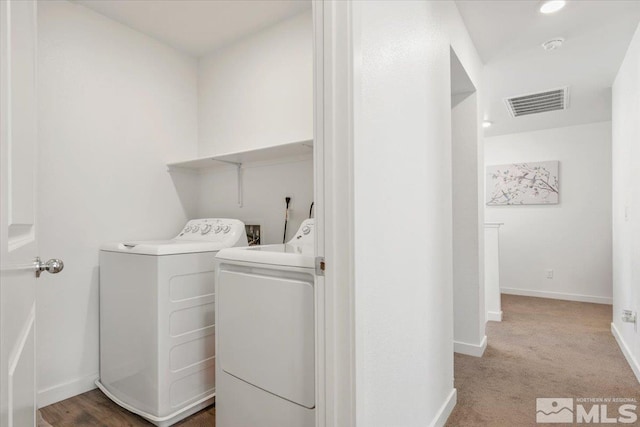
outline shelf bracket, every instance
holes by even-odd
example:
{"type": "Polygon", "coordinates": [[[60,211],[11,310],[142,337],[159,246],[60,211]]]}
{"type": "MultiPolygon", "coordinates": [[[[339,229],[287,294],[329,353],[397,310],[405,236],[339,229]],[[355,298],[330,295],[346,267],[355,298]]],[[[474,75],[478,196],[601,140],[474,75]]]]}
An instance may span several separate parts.
{"type": "Polygon", "coordinates": [[[237,203],[240,208],[243,207],[243,192],[242,167],[242,163],[212,158],[212,160],[223,163],[232,165],[236,167],[237,175],[237,195],[238,199],[237,203]]]}

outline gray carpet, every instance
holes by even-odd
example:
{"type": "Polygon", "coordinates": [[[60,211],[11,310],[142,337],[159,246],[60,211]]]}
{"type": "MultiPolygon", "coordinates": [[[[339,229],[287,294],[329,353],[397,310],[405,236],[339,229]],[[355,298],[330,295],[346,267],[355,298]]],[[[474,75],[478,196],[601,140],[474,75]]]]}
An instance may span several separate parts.
{"type": "MultiPolygon", "coordinates": [[[[479,426],[536,426],[536,420],[536,397],[602,398],[615,397],[640,399],[640,386],[610,331],[612,306],[537,298],[502,295],[503,322],[487,322],[488,347],[482,358],[455,354],[455,386],[458,392],[458,402],[446,426],[474,427],[479,426]]],[[[618,404],[611,404],[611,411],[617,415],[618,404]]]]}

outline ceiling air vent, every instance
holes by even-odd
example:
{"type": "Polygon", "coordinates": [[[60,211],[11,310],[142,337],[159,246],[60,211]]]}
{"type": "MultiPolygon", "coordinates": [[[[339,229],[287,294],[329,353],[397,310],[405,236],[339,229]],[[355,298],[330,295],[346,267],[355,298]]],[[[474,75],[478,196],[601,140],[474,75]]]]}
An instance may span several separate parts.
{"type": "Polygon", "coordinates": [[[562,110],[568,108],[568,97],[569,91],[567,87],[556,89],[532,94],[522,95],[504,99],[509,112],[512,117],[516,117],[558,110],[562,110]]]}

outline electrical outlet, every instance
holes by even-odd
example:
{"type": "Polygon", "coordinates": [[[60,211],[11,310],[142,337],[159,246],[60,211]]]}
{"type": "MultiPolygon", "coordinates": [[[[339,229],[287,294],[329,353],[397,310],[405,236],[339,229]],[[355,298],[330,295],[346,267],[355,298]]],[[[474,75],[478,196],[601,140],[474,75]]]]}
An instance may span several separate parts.
{"type": "Polygon", "coordinates": [[[636,313],[631,310],[623,310],[622,316],[622,321],[624,322],[636,324],[637,320],[636,313]]]}
{"type": "Polygon", "coordinates": [[[555,272],[551,269],[546,269],[548,270],[545,270],[547,280],[548,279],[553,279],[554,273],[555,272]]]}
{"type": "Polygon", "coordinates": [[[257,224],[245,224],[245,229],[249,245],[250,246],[261,245],[261,226],[257,224]]]}

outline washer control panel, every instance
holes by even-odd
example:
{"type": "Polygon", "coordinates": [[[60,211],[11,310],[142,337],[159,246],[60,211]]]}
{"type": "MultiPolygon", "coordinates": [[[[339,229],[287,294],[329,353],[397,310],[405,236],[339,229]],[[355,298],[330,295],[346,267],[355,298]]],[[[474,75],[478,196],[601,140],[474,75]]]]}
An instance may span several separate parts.
{"type": "Polygon", "coordinates": [[[221,241],[225,240],[232,235],[238,235],[241,233],[245,233],[245,229],[244,225],[241,221],[233,219],[215,218],[191,219],[176,238],[176,240],[221,241]]]}
{"type": "Polygon", "coordinates": [[[289,242],[289,244],[302,245],[309,244],[313,244],[315,232],[314,227],[315,223],[313,218],[304,220],[293,238],[289,242]]]}

